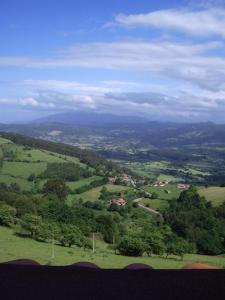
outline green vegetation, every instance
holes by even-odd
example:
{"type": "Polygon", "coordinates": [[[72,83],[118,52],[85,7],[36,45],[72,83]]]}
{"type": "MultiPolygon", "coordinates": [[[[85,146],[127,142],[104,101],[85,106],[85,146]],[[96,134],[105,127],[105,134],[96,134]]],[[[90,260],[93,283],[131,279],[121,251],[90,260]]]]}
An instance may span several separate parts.
{"type": "Polygon", "coordinates": [[[92,201],[97,201],[100,195],[100,192],[103,186],[105,186],[109,192],[122,192],[130,189],[128,188],[130,187],[117,185],[106,184],[106,185],[101,186],[88,190],[88,191],[75,196],[71,195],[70,198],[71,199],[80,199],[80,198],[85,200],[92,201]]]}
{"type": "Polygon", "coordinates": [[[169,202],[166,200],[155,199],[143,198],[144,199],[140,201],[140,204],[142,204],[148,207],[152,208],[156,210],[164,211],[169,206],[169,202]]]}
{"type": "Polygon", "coordinates": [[[72,190],[88,185],[89,185],[94,181],[101,179],[101,177],[99,176],[91,176],[91,177],[83,179],[76,181],[67,181],[66,183],[68,187],[72,190]]]}
{"type": "Polygon", "coordinates": [[[45,162],[33,163],[35,162],[20,162],[4,161],[3,164],[3,166],[1,170],[1,174],[7,175],[20,178],[27,179],[31,174],[35,174],[37,176],[41,174],[46,169],[47,163],[45,162]]]}
{"type": "Polygon", "coordinates": [[[11,143],[11,141],[0,137],[0,145],[5,144],[11,143]]]}
{"type": "Polygon", "coordinates": [[[96,240],[96,253],[92,255],[92,250],[84,250],[77,247],[68,249],[59,245],[55,245],[55,258],[51,259],[52,253],[52,243],[47,243],[39,242],[31,239],[19,237],[13,234],[13,230],[0,226],[0,238],[1,242],[0,253],[0,262],[10,261],[8,260],[26,258],[35,260],[42,264],[61,265],[68,265],[76,262],[87,261],[95,263],[103,268],[122,268],[131,263],[143,263],[148,264],[157,269],[178,269],[189,263],[196,262],[207,263],[216,266],[220,268],[225,266],[225,257],[221,256],[209,256],[193,254],[189,254],[185,255],[183,261],[176,257],[172,256],[168,259],[155,256],[149,257],[145,256],[141,257],[128,257],[119,255],[115,255],[113,251],[109,249],[106,244],[99,240],[96,240]]]}
{"type": "MultiPolygon", "coordinates": [[[[191,188],[187,191],[181,192],[172,181],[162,187],[154,187],[150,178],[136,176],[127,170],[127,175],[132,175],[140,189],[136,187],[130,176],[123,176],[125,169],[117,167],[114,163],[108,162],[91,152],[78,149],[71,146],[14,135],[5,134],[15,142],[0,144],[0,225],[8,228],[4,233],[11,232],[12,243],[14,239],[20,251],[19,241],[24,241],[24,245],[34,243],[41,252],[49,248],[53,239],[59,254],[59,261],[50,261],[49,256],[46,263],[66,263],[75,258],[81,261],[80,254],[86,260],[94,261],[101,266],[106,266],[111,264],[115,261],[114,267],[138,257],[142,262],[146,261],[153,266],[178,266],[189,257],[195,257],[196,253],[204,255],[223,255],[225,251],[225,203],[212,208],[211,202],[200,196],[195,188],[191,188]],[[142,197],[151,197],[142,199],[141,203],[164,213],[162,218],[155,214],[138,206],[133,200],[142,197]],[[97,246],[95,254],[91,253],[91,238],[93,234],[97,237],[97,246]],[[117,181],[114,185],[108,183],[108,176],[117,181]],[[119,197],[123,197],[119,202],[113,201],[119,197]],[[109,262],[104,262],[104,258],[109,258],[109,262]],[[61,257],[67,252],[70,256],[61,257]],[[149,191],[152,195],[145,193],[149,191]]],[[[146,172],[151,169],[156,177],[168,176],[167,178],[175,178],[174,174],[165,174],[169,164],[163,162],[148,163],[146,172]]],[[[179,171],[186,176],[193,176],[179,167],[179,171]]],[[[30,255],[26,248],[27,258],[35,254],[29,248],[30,255]]],[[[6,249],[7,256],[11,253],[6,249]]]]}
{"type": "Polygon", "coordinates": [[[178,198],[180,194],[181,191],[178,189],[177,189],[176,185],[172,184],[166,184],[165,186],[161,187],[156,187],[151,185],[147,185],[143,187],[146,191],[153,193],[154,193],[157,195],[157,199],[168,200],[170,200],[174,198],[178,198]]]}
{"type": "Polygon", "coordinates": [[[199,193],[200,195],[205,197],[208,201],[211,201],[214,206],[218,206],[219,205],[225,201],[225,187],[208,187],[206,188],[201,188],[199,189],[199,193]]]}

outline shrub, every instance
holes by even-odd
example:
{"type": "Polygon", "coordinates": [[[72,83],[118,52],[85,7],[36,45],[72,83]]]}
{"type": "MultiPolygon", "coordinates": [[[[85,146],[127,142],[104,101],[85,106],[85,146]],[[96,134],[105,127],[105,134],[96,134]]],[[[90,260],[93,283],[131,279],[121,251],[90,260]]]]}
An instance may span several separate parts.
{"type": "Polygon", "coordinates": [[[129,256],[133,256],[137,257],[138,256],[142,256],[145,250],[145,246],[141,239],[128,236],[125,236],[120,242],[117,247],[117,249],[121,255],[129,256]]]}

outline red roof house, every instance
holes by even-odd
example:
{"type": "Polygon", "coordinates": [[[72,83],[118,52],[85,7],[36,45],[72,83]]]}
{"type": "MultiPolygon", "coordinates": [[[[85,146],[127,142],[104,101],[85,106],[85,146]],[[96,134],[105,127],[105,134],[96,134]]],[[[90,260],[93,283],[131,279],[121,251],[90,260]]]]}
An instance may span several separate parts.
{"type": "Polygon", "coordinates": [[[126,204],[126,200],[123,198],[121,197],[119,198],[115,200],[114,199],[114,203],[120,206],[125,206],[126,204]]]}

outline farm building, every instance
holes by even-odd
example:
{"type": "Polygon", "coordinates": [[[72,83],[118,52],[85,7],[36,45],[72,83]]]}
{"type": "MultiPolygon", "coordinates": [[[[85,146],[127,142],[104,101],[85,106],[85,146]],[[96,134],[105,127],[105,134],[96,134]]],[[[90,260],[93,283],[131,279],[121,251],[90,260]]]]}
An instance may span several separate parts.
{"type": "Polygon", "coordinates": [[[113,202],[119,206],[125,206],[126,204],[126,200],[124,198],[120,197],[120,198],[114,200],[113,202]]]}
{"type": "Polygon", "coordinates": [[[158,187],[162,187],[166,185],[168,183],[165,181],[157,181],[153,183],[153,186],[158,187]]]}
{"type": "Polygon", "coordinates": [[[178,183],[177,186],[178,189],[183,190],[187,190],[191,187],[190,186],[189,184],[178,183]]]}
{"type": "Polygon", "coordinates": [[[117,177],[109,177],[108,180],[109,183],[114,184],[115,184],[117,177]]]}

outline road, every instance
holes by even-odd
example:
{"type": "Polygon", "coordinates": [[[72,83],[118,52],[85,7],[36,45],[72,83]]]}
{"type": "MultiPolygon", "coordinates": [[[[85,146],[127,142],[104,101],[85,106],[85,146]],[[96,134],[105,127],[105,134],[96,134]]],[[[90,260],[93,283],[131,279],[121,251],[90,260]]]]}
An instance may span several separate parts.
{"type": "MultiPolygon", "coordinates": [[[[142,196],[142,198],[138,198],[132,201],[135,203],[138,203],[138,205],[141,208],[147,211],[157,215],[160,217],[161,221],[165,220],[164,219],[163,216],[160,212],[153,209],[149,207],[143,206],[145,205],[140,204],[139,203],[143,198],[142,196]]],[[[137,186],[135,182],[132,178],[133,177],[129,176],[131,180],[131,182],[134,188],[144,193],[146,193],[144,194],[150,198],[152,197],[152,193],[151,193],[147,191],[142,188],[138,187],[137,186]]]]}
{"type": "Polygon", "coordinates": [[[138,206],[139,207],[151,213],[158,215],[162,221],[164,220],[163,216],[160,212],[149,207],[143,206],[145,205],[139,204],[139,202],[144,198],[138,198],[132,201],[135,203],[138,203],[138,206]]]}

